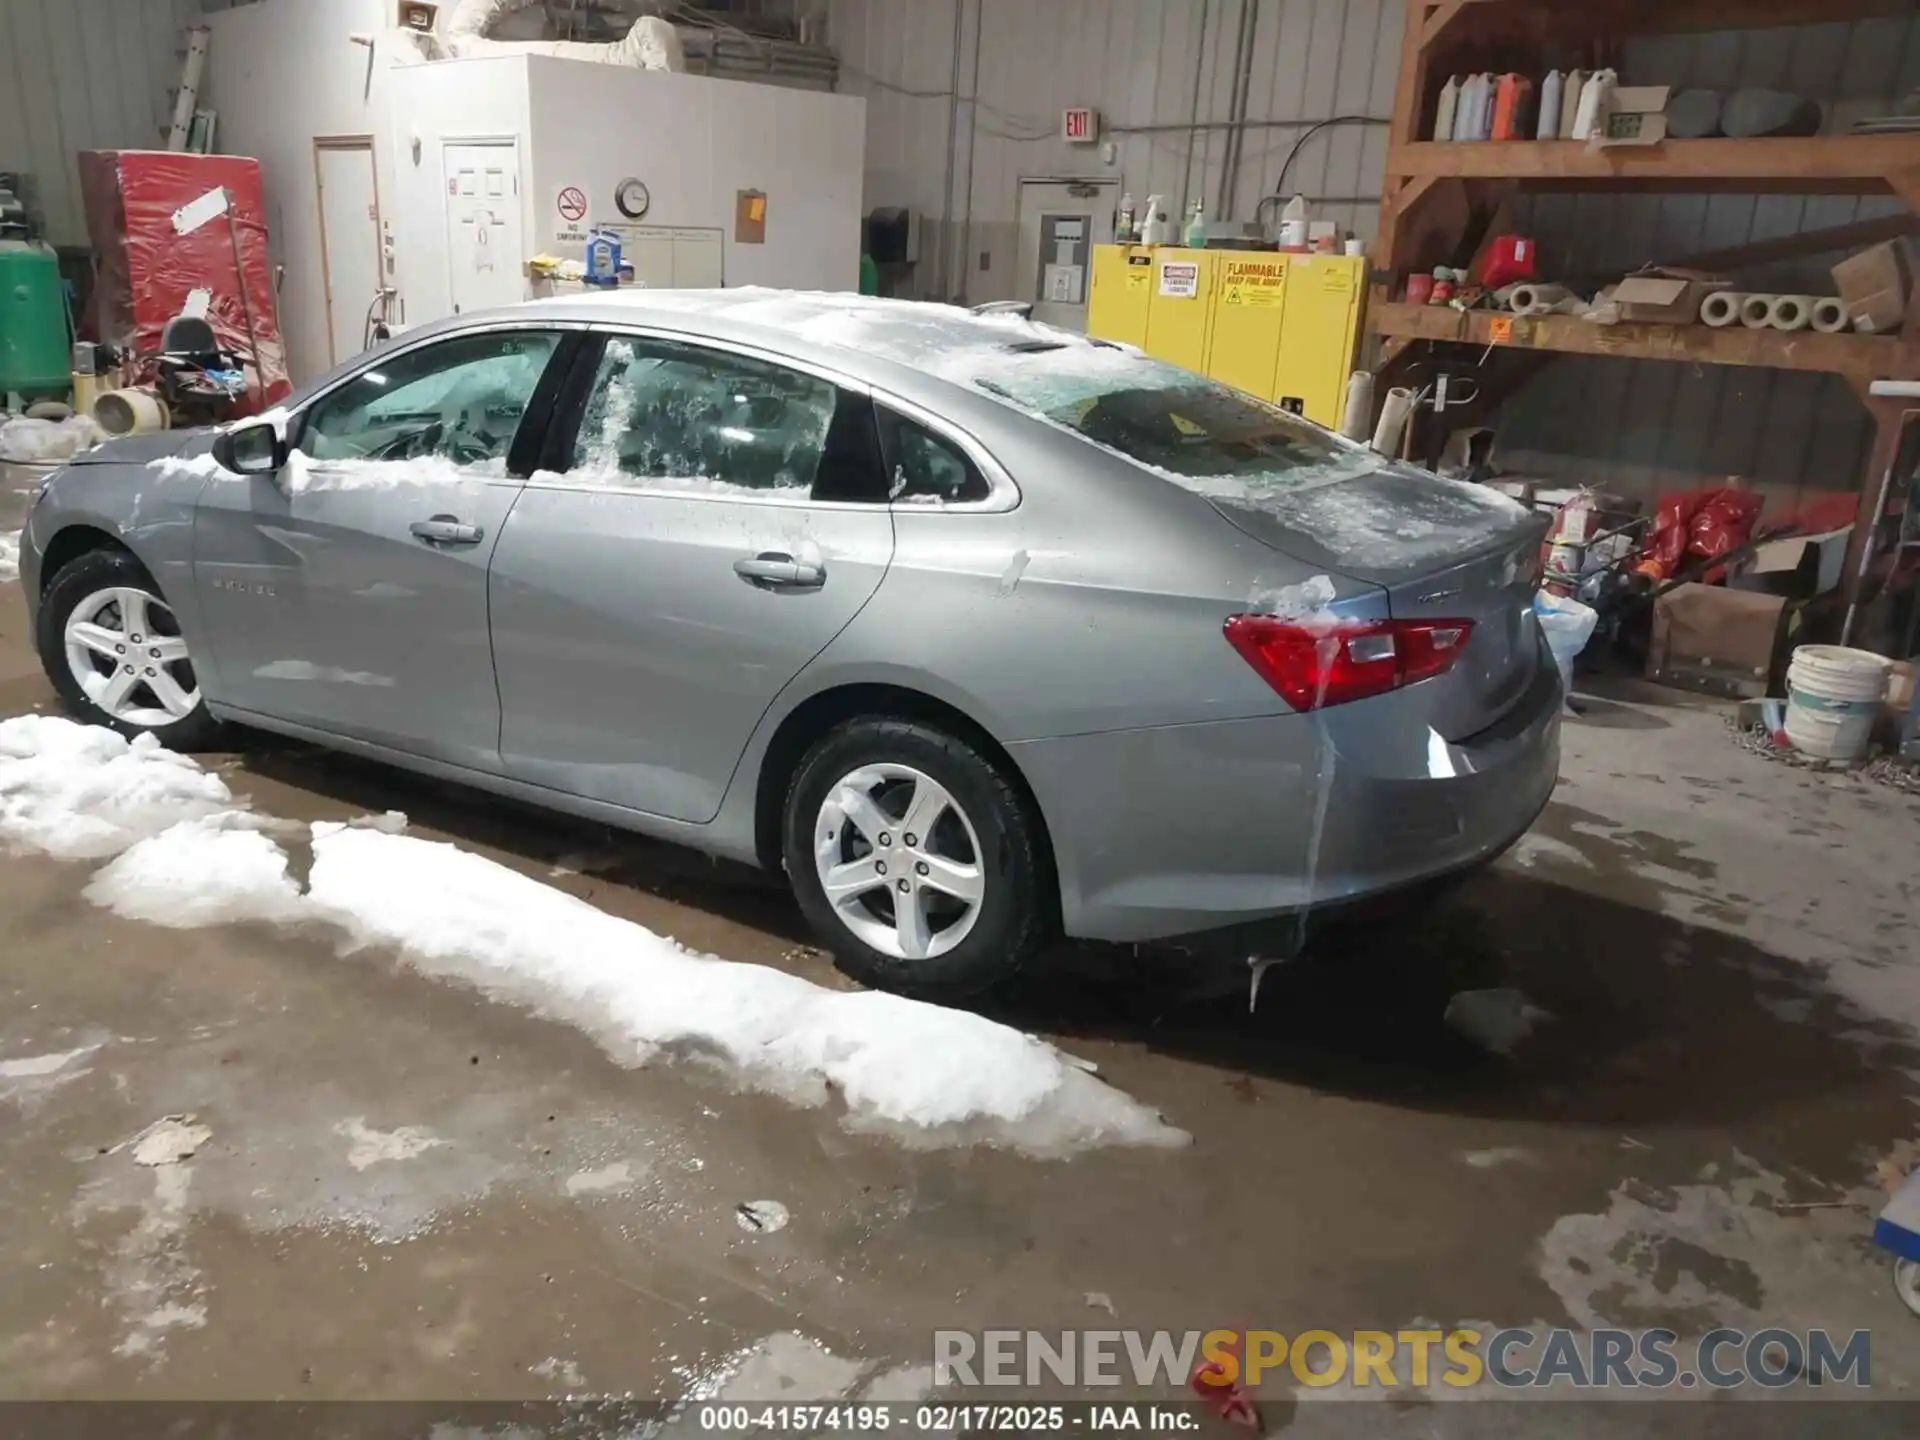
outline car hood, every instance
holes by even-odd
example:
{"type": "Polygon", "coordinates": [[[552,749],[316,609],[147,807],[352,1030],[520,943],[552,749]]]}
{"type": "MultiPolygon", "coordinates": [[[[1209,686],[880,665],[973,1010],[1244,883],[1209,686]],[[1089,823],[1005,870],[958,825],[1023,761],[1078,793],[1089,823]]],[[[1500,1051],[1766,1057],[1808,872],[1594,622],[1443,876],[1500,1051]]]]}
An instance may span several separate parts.
{"type": "Polygon", "coordinates": [[[77,455],[70,463],[74,465],[105,464],[143,464],[161,459],[197,453],[207,449],[217,431],[210,429],[186,429],[131,436],[109,441],[77,455]]]}
{"type": "Polygon", "coordinates": [[[1286,486],[1245,487],[1206,495],[1223,516],[1241,530],[1293,558],[1353,578],[1389,587],[1420,575],[1447,568],[1468,559],[1538,541],[1546,526],[1542,517],[1496,491],[1475,483],[1448,479],[1404,464],[1382,464],[1377,468],[1286,486]]]}

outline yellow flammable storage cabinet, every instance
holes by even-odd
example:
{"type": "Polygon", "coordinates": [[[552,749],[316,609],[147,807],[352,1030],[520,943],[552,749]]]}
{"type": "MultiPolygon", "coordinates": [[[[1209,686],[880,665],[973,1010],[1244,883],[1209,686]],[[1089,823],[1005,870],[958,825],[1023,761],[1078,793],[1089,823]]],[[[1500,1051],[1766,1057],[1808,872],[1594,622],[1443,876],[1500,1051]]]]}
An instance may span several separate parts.
{"type": "Polygon", "coordinates": [[[1326,255],[1290,255],[1278,364],[1272,399],[1331,429],[1339,424],[1358,342],[1367,264],[1366,258],[1326,255]]]}
{"type": "Polygon", "coordinates": [[[1267,400],[1275,399],[1287,293],[1288,269],[1292,256],[1282,253],[1225,253],[1221,256],[1222,278],[1209,360],[1205,373],[1211,378],[1267,400]]]}
{"type": "Polygon", "coordinates": [[[1362,257],[1247,251],[1095,246],[1088,333],[1141,347],[1150,354],[1295,410],[1325,426],[1337,426],[1358,343],[1367,261],[1362,257]]]}
{"type": "Polygon", "coordinates": [[[1148,317],[1154,281],[1153,250],[1131,245],[1102,244],[1094,246],[1089,301],[1089,335],[1146,348],[1148,317]]]}

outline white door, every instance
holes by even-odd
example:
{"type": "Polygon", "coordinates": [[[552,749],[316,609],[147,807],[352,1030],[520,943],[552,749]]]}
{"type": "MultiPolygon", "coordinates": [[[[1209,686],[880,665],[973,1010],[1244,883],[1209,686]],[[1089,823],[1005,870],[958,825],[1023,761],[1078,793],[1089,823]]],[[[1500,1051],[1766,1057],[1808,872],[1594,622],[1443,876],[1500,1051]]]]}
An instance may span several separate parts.
{"type": "Polygon", "coordinates": [[[370,143],[362,141],[337,142],[316,140],[316,162],[328,312],[331,359],[336,365],[358,355],[365,347],[366,319],[384,282],[374,154],[370,143]]]}
{"type": "Polygon", "coordinates": [[[1117,181],[1021,181],[1019,191],[1019,247],[1015,273],[1016,299],[1033,303],[1035,320],[1077,330],[1085,331],[1093,245],[1111,242],[1117,199],[1117,181]]]}
{"type": "Polygon", "coordinates": [[[455,314],[519,303],[527,298],[518,148],[513,142],[474,144],[448,144],[445,149],[449,235],[450,292],[455,314]]]}

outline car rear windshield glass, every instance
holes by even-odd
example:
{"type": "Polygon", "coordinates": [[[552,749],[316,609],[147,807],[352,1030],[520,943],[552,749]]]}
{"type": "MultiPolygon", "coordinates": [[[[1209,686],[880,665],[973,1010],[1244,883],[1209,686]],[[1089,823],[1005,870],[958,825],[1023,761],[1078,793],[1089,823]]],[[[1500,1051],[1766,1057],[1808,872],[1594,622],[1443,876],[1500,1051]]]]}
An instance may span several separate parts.
{"type": "Polygon", "coordinates": [[[972,378],[980,388],[1184,485],[1210,494],[1252,494],[1345,478],[1379,468],[1380,458],[1281,408],[1189,372],[1124,351],[1088,347],[1076,355],[1006,356],[981,365],[972,378]]]}

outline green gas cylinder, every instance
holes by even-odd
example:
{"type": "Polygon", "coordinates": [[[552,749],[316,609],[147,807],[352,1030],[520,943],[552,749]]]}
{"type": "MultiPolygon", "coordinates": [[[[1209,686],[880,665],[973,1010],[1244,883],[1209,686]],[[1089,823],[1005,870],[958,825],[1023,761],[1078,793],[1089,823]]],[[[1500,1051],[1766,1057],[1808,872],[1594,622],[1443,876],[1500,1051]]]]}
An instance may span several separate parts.
{"type": "Polygon", "coordinates": [[[7,239],[0,241],[0,403],[10,391],[28,399],[63,398],[71,388],[71,356],[64,285],[55,252],[41,243],[7,239]]]}

